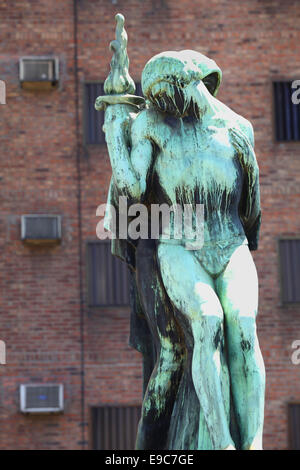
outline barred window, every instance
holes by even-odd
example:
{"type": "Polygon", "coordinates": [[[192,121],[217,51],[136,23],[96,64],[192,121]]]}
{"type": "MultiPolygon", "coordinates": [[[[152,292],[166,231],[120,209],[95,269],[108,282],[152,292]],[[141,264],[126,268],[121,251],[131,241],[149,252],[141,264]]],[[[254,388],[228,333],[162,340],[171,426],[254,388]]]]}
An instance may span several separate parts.
{"type": "Polygon", "coordinates": [[[92,407],[92,424],[93,446],[93,450],[134,450],[138,423],[140,418],[141,410],[141,406],[101,406],[101,407],[92,407]]]}
{"type": "Polygon", "coordinates": [[[281,287],[282,303],[289,303],[300,302],[300,239],[284,239],[279,241],[280,269],[281,267],[281,287]]]}
{"type": "Polygon", "coordinates": [[[289,410],[288,416],[289,420],[290,448],[292,450],[300,450],[300,404],[289,404],[288,407],[288,412],[289,410]]]}
{"type": "Polygon", "coordinates": [[[104,121],[104,111],[97,111],[94,106],[97,97],[104,94],[103,83],[85,83],[84,86],[84,136],[85,144],[101,144],[105,143],[105,135],[102,128],[104,121]]]}
{"type": "Polygon", "coordinates": [[[88,304],[92,307],[117,306],[129,306],[129,273],[126,263],[111,254],[111,246],[110,241],[105,240],[101,241],[89,242],[87,246],[87,264],[88,286],[88,304]]]}
{"type": "MultiPolygon", "coordinates": [[[[104,121],[104,111],[97,111],[94,106],[96,98],[99,96],[104,95],[104,83],[85,83],[84,86],[84,138],[85,144],[89,145],[94,144],[99,145],[105,143],[105,134],[102,129],[104,121]]],[[[141,87],[141,83],[136,83],[136,90],[135,94],[139,96],[143,96],[141,87]]]]}
{"type": "Polygon", "coordinates": [[[275,135],[277,141],[300,141],[300,104],[294,104],[292,100],[292,95],[295,91],[292,87],[292,81],[279,81],[273,83],[274,99],[275,125],[275,135]]]}

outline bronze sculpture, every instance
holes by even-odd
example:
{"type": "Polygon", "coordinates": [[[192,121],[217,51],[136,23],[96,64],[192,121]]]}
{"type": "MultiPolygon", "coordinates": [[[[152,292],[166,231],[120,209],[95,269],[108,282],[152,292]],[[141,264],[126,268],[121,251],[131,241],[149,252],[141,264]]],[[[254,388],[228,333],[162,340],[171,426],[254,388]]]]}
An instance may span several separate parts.
{"type": "MultiPolygon", "coordinates": [[[[118,196],[126,197],[130,205],[141,203],[146,206],[166,204],[184,208],[187,204],[195,210],[197,205],[204,205],[203,247],[192,249],[186,233],[179,239],[171,235],[175,230],[173,218],[167,236],[163,225],[157,239],[121,239],[117,232],[113,244],[113,253],[120,256],[131,266],[133,307],[132,342],[146,357],[149,371],[137,439],[137,449],[261,449],[264,406],[264,367],[256,332],[258,285],[256,270],[249,250],[257,249],[261,216],[259,193],[259,173],[254,150],[252,125],[215,98],[221,81],[221,71],[214,61],[195,51],[169,51],[153,56],[142,71],[142,88],[146,101],[133,95],[134,85],[128,73],[127,38],[122,15],[117,15],[117,36],[110,46],[114,52],[110,74],[105,83],[105,96],[96,99],[96,109],[105,109],[105,133],[113,172],[108,201],[119,213],[118,196]],[[136,332],[140,338],[133,338],[136,332]]],[[[106,227],[116,232],[109,209],[106,216],[106,227]]]]}

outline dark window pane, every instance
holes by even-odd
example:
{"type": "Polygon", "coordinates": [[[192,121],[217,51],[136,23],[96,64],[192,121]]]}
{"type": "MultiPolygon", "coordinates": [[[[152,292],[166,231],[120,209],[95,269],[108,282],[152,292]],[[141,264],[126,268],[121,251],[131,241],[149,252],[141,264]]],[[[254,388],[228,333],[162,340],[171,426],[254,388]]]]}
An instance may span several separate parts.
{"type": "Polygon", "coordinates": [[[300,302],[300,240],[296,239],[289,240],[280,240],[279,245],[280,259],[281,271],[282,293],[282,300],[284,303],[295,302],[300,302]]]}
{"type": "Polygon", "coordinates": [[[300,141],[300,106],[292,102],[292,95],[295,90],[292,87],[292,81],[287,81],[283,82],[274,82],[273,84],[275,115],[275,132],[277,141],[300,141]]]}
{"type": "MultiPolygon", "coordinates": [[[[101,144],[105,143],[105,134],[102,129],[104,121],[104,111],[96,111],[95,106],[94,108],[95,101],[98,96],[104,95],[104,83],[85,83],[84,88],[84,107],[85,105],[84,114],[84,128],[85,144],[101,144]]],[[[136,85],[136,90],[135,94],[139,96],[143,96],[141,86],[139,82],[136,85]]]]}
{"type": "Polygon", "coordinates": [[[129,305],[129,275],[126,263],[111,254],[111,246],[110,242],[102,241],[104,242],[90,242],[87,247],[88,253],[88,302],[90,306],[125,306],[129,305]]]}
{"type": "Polygon", "coordinates": [[[100,144],[105,143],[105,135],[102,128],[104,121],[104,111],[96,111],[94,105],[97,97],[104,94],[103,87],[103,83],[86,83],[84,86],[84,107],[85,105],[84,114],[84,126],[85,144],[100,144]]]}
{"type": "Polygon", "coordinates": [[[290,440],[290,449],[293,450],[300,450],[300,404],[289,404],[289,418],[290,440]]]}
{"type": "Polygon", "coordinates": [[[93,450],[134,450],[138,423],[140,418],[141,408],[140,406],[125,406],[121,407],[115,406],[92,407],[92,423],[93,445],[93,450]]]}

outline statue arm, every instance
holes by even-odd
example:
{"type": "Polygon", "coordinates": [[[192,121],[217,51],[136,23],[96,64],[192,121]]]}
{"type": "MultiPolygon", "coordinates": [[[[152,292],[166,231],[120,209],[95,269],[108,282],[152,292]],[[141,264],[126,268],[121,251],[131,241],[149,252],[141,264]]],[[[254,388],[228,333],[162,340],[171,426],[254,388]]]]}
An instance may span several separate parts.
{"type": "Polygon", "coordinates": [[[147,179],[149,175],[152,162],[152,146],[151,141],[143,136],[141,125],[141,118],[134,113],[131,105],[109,105],[105,112],[105,121],[104,126],[107,144],[112,168],[113,178],[117,187],[121,194],[127,197],[133,202],[140,202],[143,198],[147,185],[147,179]]]}
{"type": "Polygon", "coordinates": [[[139,182],[136,174],[135,173],[130,160],[129,137],[129,131],[131,116],[130,117],[131,108],[127,105],[118,104],[108,106],[105,112],[104,128],[106,141],[112,169],[113,178],[117,187],[123,196],[133,196],[137,197],[139,193],[139,182]]]}
{"type": "Polygon", "coordinates": [[[250,161],[249,170],[251,174],[248,178],[248,190],[249,194],[248,199],[248,205],[250,206],[248,210],[249,214],[245,221],[245,229],[248,240],[250,250],[252,251],[257,250],[258,246],[260,226],[261,224],[261,214],[260,197],[259,174],[259,168],[257,162],[256,156],[254,150],[254,137],[253,128],[250,122],[248,122],[247,136],[250,142],[250,151],[249,149],[250,157],[250,161]]]}
{"type": "Polygon", "coordinates": [[[252,125],[248,121],[248,125],[241,130],[232,129],[231,133],[233,140],[233,144],[238,153],[240,162],[244,171],[245,179],[240,205],[240,215],[248,242],[250,251],[257,250],[258,246],[260,226],[261,222],[260,190],[259,185],[259,169],[254,150],[254,138],[252,125]]]}
{"type": "Polygon", "coordinates": [[[259,179],[258,168],[257,170],[257,174],[255,178],[254,184],[248,189],[250,194],[248,198],[249,210],[249,215],[244,220],[244,227],[246,235],[248,240],[249,248],[252,251],[257,250],[258,246],[260,226],[261,224],[260,194],[259,187],[259,179]]]}

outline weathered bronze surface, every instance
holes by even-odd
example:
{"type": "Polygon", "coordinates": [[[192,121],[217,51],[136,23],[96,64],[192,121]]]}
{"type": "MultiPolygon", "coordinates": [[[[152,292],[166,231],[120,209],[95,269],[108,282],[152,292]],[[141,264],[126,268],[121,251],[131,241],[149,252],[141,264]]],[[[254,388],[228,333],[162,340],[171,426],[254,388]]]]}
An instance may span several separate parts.
{"type": "MultiPolygon", "coordinates": [[[[127,38],[122,15],[117,15],[117,39],[110,44],[114,54],[111,64],[111,72],[105,83],[105,96],[96,99],[96,109],[105,109],[105,130],[112,171],[108,202],[118,210],[119,196],[127,196],[128,206],[138,202],[149,207],[153,204],[204,206],[204,245],[197,249],[190,249],[188,237],[167,239],[162,232],[157,239],[112,239],[112,252],[128,263],[132,275],[131,296],[132,300],[131,343],[144,355],[144,398],[136,445],[138,449],[262,449],[265,372],[256,332],[256,320],[258,300],[258,283],[256,270],[250,251],[257,249],[261,216],[259,190],[259,172],[254,150],[253,128],[249,122],[215,98],[221,82],[221,71],[214,61],[193,50],[163,52],[155,56],[146,64],[142,73],[142,87],[145,99],[133,95],[135,87],[128,73],[127,38]]],[[[106,214],[106,229],[115,230],[109,208],[106,214]]]]}

